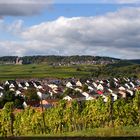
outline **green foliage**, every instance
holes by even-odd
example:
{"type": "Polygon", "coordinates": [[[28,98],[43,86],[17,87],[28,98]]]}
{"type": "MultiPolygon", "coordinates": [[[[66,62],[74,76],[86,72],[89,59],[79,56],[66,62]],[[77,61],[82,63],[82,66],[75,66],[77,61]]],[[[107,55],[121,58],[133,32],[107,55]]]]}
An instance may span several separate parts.
{"type": "Polygon", "coordinates": [[[89,90],[87,85],[85,84],[83,84],[82,89],[83,92],[87,92],[89,90]]]}
{"type": "Polygon", "coordinates": [[[14,116],[12,112],[13,112],[14,107],[14,103],[12,102],[7,102],[4,107],[4,108],[1,112],[1,117],[0,122],[1,126],[0,131],[1,129],[0,133],[2,136],[6,136],[13,135],[13,126],[14,116]]]}
{"type": "Polygon", "coordinates": [[[29,88],[25,91],[24,95],[25,93],[26,99],[24,100],[29,101],[39,101],[39,96],[38,98],[37,92],[35,88],[29,88]]]}
{"type": "Polygon", "coordinates": [[[68,132],[72,132],[72,131],[76,132],[98,128],[106,128],[110,127],[114,129],[122,127],[139,127],[140,125],[140,111],[139,113],[140,105],[140,99],[139,101],[140,96],[139,92],[136,92],[136,94],[134,98],[130,100],[124,99],[119,99],[113,103],[111,95],[109,96],[108,97],[108,101],[106,104],[101,97],[96,100],[84,101],[81,102],[74,100],[71,102],[66,102],[65,100],[61,100],[55,107],[44,110],[44,112],[36,110],[37,109],[29,108],[29,107],[24,110],[22,110],[13,114],[13,109],[14,105],[15,104],[10,102],[5,104],[4,108],[0,111],[0,135],[5,136],[13,135],[17,136],[24,135],[35,135],[58,134],[62,134],[68,132]]]}

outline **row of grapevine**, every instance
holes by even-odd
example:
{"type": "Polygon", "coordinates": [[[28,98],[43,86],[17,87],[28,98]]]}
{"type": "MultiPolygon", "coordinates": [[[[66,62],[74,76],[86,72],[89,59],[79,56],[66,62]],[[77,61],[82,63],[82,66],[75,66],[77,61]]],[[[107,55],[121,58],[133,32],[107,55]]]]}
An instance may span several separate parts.
{"type": "Polygon", "coordinates": [[[135,98],[131,99],[118,99],[117,101],[113,102],[112,103],[111,97],[108,97],[109,99],[107,103],[103,102],[102,98],[97,99],[99,100],[94,100],[82,102],[72,101],[74,102],[69,103],[63,100],[59,102],[59,104],[55,107],[46,109],[43,112],[29,107],[24,110],[20,111],[21,112],[14,113],[13,106],[14,106],[12,102],[10,102],[6,103],[4,107],[0,112],[0,135],[3,136],[16,135],[14,136],[29,135],[34,135],[49,134],[49,133],[53,134],[66,132],[77,131],[93,128],[113,127],[128,126],[140,126],[140,92],[136,92],[135,98]]]}

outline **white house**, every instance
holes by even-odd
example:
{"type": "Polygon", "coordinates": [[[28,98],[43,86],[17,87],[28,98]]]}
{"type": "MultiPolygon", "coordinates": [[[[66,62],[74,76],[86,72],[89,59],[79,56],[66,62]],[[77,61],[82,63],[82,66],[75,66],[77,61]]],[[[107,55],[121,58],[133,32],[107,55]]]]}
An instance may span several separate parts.
{"type": "Polygon", "coordinates": [[[128,89],[126,90],[132,97],[134,95],[133,91],[132,91],[128,89]]]}
{"type": "Polygon", "coordinates": [[[82,87],[82,83],[78,80],[76,83],[76,86],[82,87]]]}
{"type": "Polygon", "coordinates": [[[6,80],[5,85],[9,85],[9,82],[7,81],[6,80]]]}
{"type": "Polygon", "coordinates": [[[121,90],[127,90],[122,86],[117,89],[121,90]]]}
{"type": "Polygon", "coordinates": [[[99,95],[103,97],[105,103],[106,102],[108,101],[108,97],[102,94],[103,95],[99,95]]]}
{"type": "Polygon", "coordinates": [[[25,82],[26,87],[29,87],[29,83],[27,82],[25,82]]]}
{"type": "Polygon", "coordinates": [[[86,98],[90,96],[89,95],[87,92],[82,92],[82,96],[83,94],[86,98]]]}
{"type": "Polygon", "coordinates": [[[66,85],[66,87],[71,88],[73,87],[72,83],[70,82],[69,81],[66,85]]]}
{"type": "Polygon", "coordinates": [[[114,81],[118,82],[118,79],[114,78],[113,77],[114,81]]]}
{"type": "Polygon", "coordinates": [[[15,88],[14,84],[10,84],[9,88],[15,88]]]}
{"type": "Polygon", "coordinates": [[[98,83],[103,84],[104,82],[102,80],[98,83]]]}
{"type": "Polygon", "coordinates": [[[91,92],[92,90],[93,92],[94,88],[88,85],[88,88],[91,92]]]}
{"type": "Polygon", "coordinates": [[[34,87],[37,88],[37,87],[36,83],[33,82],[34,87]]]}
{"type": "Polygon", "coordinates": [[[46,99],[49,95],[50,94],[45,94],[39,91],[38,90],[37,94],[40,99],[46,99]]]}
{"type": "Polygon", "coordinates": [[[85,99],[87,100],[93,100],[94,98],[90,96],[85,99]]]}
{"type": "Polygon", "coordinates": [[[130,82],[130,84],[134,89],[135,87],[135,86],[133,82],[130,82]]]}
{"type": "Polygon", "coordinates": [[[23,107],[26,108],[27,106],[27,104],[24,100],[23,105],[23,107]]]}
{"type": "Polygon", "coordinates": [[[95,82],[91,83],[93,84],[95,88],[97,88],[97,84],[95,82]]]}
{"type": "Polygon", "coordinates": [[[125,88],[126,86],[129,90],[130,88],[130,86],[126,83],[125,84],[125,88]]]}
{"type": "Polygon", "coordinates": [[[73,89],[76,91],[82,92],[82,89],[78,88],[73,89]]]}
{"type": "Polygon", "coordinates": [[[39,89],[43,89],[44,88],[40,85],[36,87],[39,89]]]}
{"type": "Polygon", "coordinates": [[[71,97],[67,95],[68,96],[66,96],[62,99],[70,101],[73,99],[71,97]]]}
{"type": "Polygon", "coordinates": [[[26,90],[29,88],[25,87],[22,89],[26,90]]]}
{"type": "Polygon", "coordinates": [[[117,99],[117,94],[113,93],[110,94],[113,96],[114,101],[118,100],[117,99]]]}
{"type": "Polygon", "coordinates": [[[19,88],[23,88],[21,84],[19,82],[18,86],[19,88]]]}
{"type": "Polygon", "coordinates": [[[110,88],[108,89],[107,89],[110,93],[114,93],[113,92],[110,88]]]}
{"type": "Polygon", "coordinates": [[[0,97],[4,96],[3,95],[2,91],[1,93],[0,91],[0,97]]]}
{"type": "Polygon", "coordinates": [[[42,99],[42,93],[38,91],[37,94],[40,99],[42,99]]]}
{"type": "Polygon", "coordinates": [[[18,89],[15,94],[18,95],[22,94],[21,93],[18,89]]]}
{"type": "Polygon", "coordinates": [[[4,89],[1,85],[0,88],[2,91],[4,89]]]}
{"type": "Polygon", "coordinates": [[[104,88],[100,83],[97,87],[97,90],[102,90],[103,92],[104,88]]]}
{"type": "Polygon", "coordinates": [[[121,94],[123,98],[126,98],[126,93],[122,91],[119,91],[119,94],[121,94]]]}
{"type": "Polygon", "coordinates": [[[15,91],[15,89],[13,88],[8,89],[11,91],[15,91]]]}

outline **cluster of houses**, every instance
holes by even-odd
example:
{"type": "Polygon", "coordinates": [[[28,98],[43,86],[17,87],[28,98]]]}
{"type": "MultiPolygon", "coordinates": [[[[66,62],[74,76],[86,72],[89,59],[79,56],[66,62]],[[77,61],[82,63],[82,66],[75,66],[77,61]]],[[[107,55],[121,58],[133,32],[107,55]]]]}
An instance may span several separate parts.
{"type": "Polygon", "coordinates": [[[76,79],[54,80],[44,80],[46,79],[40,80],[14,80],[10,80],[6,81],[0,85],[0,98],[4,97],[3,96],[4,87],[6,86],[8,87],[10,91],[14,91],[16,96],[22,96],[24,99],[26,95],[24,94],[27,89],[32,88],[36,89],[36,93],[40,99],[40,102],[28,103],[24,100],[23,105],[25,107],[29,105],[34,106],[40,106],[42,105],[47,108],[50,107],[54,106],[61,99],[63,99],[68,101],[77,100],[77,101],[94,100],[101,96],[106,103],[108,99],[108,95],[112,95],[113,102],[120,98],[123,98],[134,97],[137,90],[140,90],[140,80],[138,79],[124,78],[114,78],[112,79],[98,80],[88,79],[90,80],[81,81],[76,79]],[[65,94],[67,89],[71,89],[68,91],[75,91],[74,93],[72,92],[65,94]],[[86,90],[82,87],[86,86],[86,90]]]}
{"type": "Polygon", "coordinates": [[[88,65],[86,64],[91,65],[97,65],[95,64],[103,65],[112,64],[117,62],[117,59],[116,61],[114,60],[106,61],[108,60],[94,60],[92,61],[89,60],[85,61],[77,61],[63,62],[59,62],[53,63],[50,65],[57,66],[65,66],[78,65],[83,65],[85,64],[88,65]]]}

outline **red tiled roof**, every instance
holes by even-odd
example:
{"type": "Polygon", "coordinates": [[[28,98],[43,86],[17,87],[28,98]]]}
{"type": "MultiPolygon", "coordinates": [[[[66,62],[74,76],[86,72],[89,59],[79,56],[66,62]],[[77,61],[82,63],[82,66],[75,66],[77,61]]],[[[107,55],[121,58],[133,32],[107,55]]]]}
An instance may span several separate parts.
{"type": "Polygon", "coordinates": [[[98,94],[103,94],[103,92],[101,91],[97,91],[98,94]]]}

